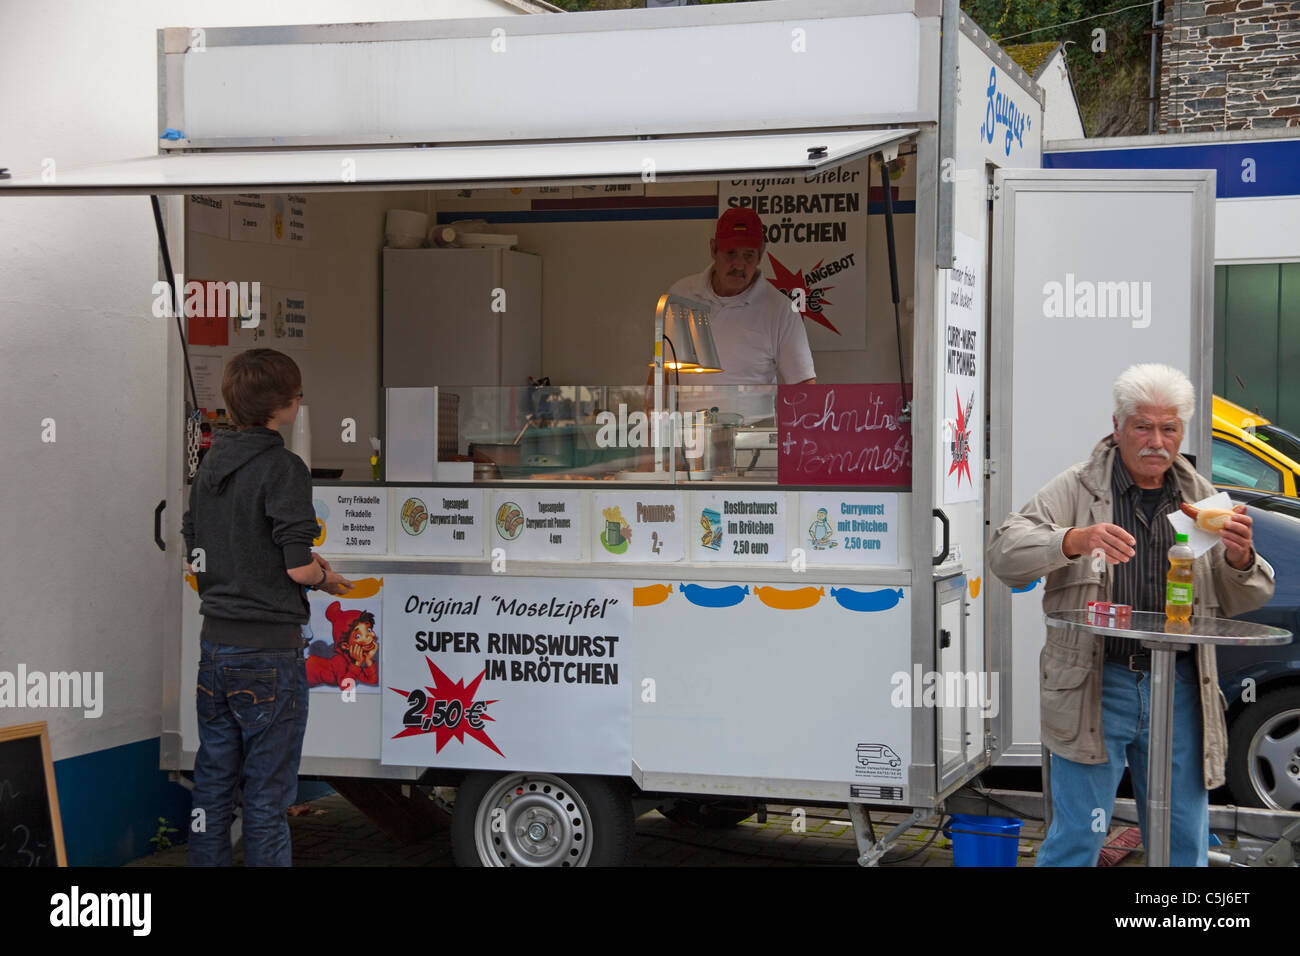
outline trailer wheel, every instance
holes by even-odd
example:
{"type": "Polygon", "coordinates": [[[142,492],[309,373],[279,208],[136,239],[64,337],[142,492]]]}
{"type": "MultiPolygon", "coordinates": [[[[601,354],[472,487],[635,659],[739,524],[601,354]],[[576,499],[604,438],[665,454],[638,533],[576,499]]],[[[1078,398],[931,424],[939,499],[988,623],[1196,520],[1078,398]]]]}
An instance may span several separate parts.
{"type": "Polygon", "coordinates": [[[1230,791],[1239,805],[1287,810],[1300,810],[1300,688],[1291,687],[1267,693],[1242,709],[1230,727],[1226,778],[1230,791]]]}
{"type": "Polygon", "coordinates": [[[543,773],[524,772],[504,774],[472,773],[459,788],[452,819],[451,837],[454,860],[458,866],[618,866],[625,862],[631,842],[633,819],[630,795],[623,783],[589,775],[562,777],[543,773]]]}

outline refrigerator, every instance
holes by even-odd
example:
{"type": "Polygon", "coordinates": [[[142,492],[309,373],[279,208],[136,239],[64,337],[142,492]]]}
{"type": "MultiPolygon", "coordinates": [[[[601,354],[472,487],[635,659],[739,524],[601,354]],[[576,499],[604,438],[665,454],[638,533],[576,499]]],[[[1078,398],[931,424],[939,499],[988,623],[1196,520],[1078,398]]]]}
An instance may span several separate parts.
{"type": "Polygon", "coordinates": [[[538,255],[500,248],[432,249],[387,249],[383,250],[381,379],[383,389],[437,386],[440,395],[455,394],[459,400],[456,443],[459,453],[465,454],[470,439],[499,441],[527,418],[530,376],[541,378],[541,259],[538,255]]]}

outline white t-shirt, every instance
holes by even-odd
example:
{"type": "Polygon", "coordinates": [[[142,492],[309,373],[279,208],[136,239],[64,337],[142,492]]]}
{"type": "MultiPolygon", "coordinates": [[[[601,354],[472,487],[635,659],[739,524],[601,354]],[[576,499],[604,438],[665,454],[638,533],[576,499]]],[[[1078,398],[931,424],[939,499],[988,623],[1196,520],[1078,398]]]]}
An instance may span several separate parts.
{"type": "Polygon", "coordinates": [[[723,372],[691,377],[691,385],[738,385],[743,384],[776,385],[778,370],[785,384],[797,383],[815,377],[814,365],[801,315],[791,309],[791,300],[777,289],[762,275],[746,290],[736,296],[720,297],[712,290],[711,266],[702,272],[681,278],[668,291],[710,305],[710,323],[723,372]]]}

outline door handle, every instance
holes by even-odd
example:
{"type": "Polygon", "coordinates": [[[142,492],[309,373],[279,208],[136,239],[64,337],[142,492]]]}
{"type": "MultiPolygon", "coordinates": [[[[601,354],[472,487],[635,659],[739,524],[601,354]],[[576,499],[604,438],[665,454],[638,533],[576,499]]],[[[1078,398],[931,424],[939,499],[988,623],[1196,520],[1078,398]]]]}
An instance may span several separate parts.
{"type": "Polygon", "coordinates": [[[942,524],[943,529],[942,550],[940,554],[932,559],[935,566],[942,564],[948,558],[950,547],[950,527],[949,520],[945,513],[940,509],[933,509],[933,516],[939,518],[942,524]]]}
{"type": "Polygon", "coordinates": [[[161,529],[162,513],[166,506],[166,502],[164,498],[158,504],[155,509],[154,516],[154,541],[161,551],[165,552],[166,548],[165,543],[161,535],[161,529]]]}

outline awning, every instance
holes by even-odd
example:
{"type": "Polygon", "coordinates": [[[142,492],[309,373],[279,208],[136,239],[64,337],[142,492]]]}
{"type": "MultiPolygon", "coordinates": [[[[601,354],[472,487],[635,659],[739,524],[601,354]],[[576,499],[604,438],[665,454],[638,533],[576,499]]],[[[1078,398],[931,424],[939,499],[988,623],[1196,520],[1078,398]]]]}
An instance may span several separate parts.
{"type": "Polygon", "coordinates": [[[500,145],[174,153],[56,171],[54,182],[46,182],[41,175],[0,179],[0,195],[106,195],[267,192],[306,192],[430,188],[465,188],[527,184],[579,184],[808,175],[844,164],[914,136],[916,129],[889,129],[697,138],[504,144],[500,145]]]}

